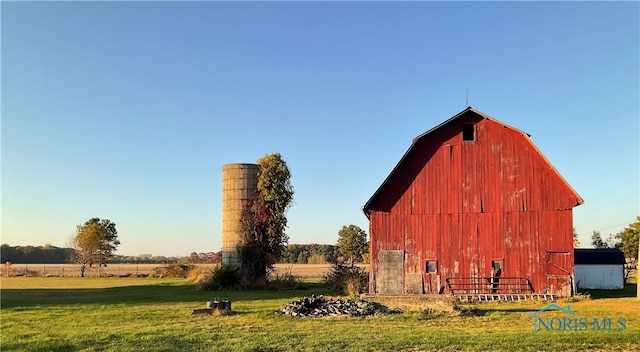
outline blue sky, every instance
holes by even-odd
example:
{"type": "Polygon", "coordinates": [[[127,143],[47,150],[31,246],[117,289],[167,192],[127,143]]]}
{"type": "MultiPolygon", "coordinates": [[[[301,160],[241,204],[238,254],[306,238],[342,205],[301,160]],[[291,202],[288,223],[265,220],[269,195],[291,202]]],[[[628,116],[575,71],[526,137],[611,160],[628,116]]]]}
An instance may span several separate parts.
{"type": "Polygon", "coordinates": [[[532,140],[587,203],[574,209],[574,223],[583,244],[589,244],[592,230],[615,234],[639,215],[639,103],[640,31],[638,2],[452,2],[1,2],[1,69],[2,243],[13,245],[65,245],[78,225],[94,216],[115,221],[122,244],[116,254],[187,255],[191,252],[218,251],[221,247],[221,170],[224,163],[254,162],[268,153],[279,152],[291,168],[296,202],[288,214],[290,243],[336,243],[338,229],[349,224],[369,228],[361,208],[409,147],[411,139],[465,109],[466,90],[472,107],[531,134],[532,140]]]}

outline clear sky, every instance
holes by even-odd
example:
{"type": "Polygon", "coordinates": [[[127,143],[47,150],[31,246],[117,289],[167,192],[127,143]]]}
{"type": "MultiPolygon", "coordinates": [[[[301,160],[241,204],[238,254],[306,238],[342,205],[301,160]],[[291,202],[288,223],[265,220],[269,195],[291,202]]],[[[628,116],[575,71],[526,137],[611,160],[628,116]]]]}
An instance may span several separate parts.
{"type": "Polygon", "coordinates": [[[463,110],[467,100],[472,107],[532,135],[532,140],[587,203],[574,209],[574,223],[583,244],[589,245],[592,230],[600,230],[604,236],[619,231],[639,215],[639,100],[639,2],[106,2],[1,2],[1,70],[2,244],[64,246],[80,224],[94,216],[115,222],[122,242],[116,254],[133,255],[144,253],[169,256],[221,250],[221,168],[226,163],[251,162],[277,151],[290,166],[296,202],[288,213],[290,243],[336,243],[338,229],[350,223],[369,229],[361,208],[408,149],[413,138],[463,110]]]}

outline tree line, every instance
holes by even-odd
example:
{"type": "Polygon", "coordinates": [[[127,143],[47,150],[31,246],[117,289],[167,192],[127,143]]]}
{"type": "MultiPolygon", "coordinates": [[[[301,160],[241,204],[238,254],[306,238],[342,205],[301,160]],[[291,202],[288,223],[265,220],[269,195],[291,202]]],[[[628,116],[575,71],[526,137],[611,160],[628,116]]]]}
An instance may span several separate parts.
{"type": "Polygon", "coordinates": [[[335,261],[340,255],[337,245],[319,244],[288,244],[284,249],[280,263],[303,264],[322,264],[335,261]]]}
{"type": "Polygon", "coordinates": [[[0,257],[3,263],[8,261],[16,263],[36,263],[41,264],[68,263],[73,254],[73,248],[62,248],[46,244],[43,246],[11,246],[7,244],[2,244],[0,247],[0,257]]]}
{"type": "Polygon", "coordinates": [[[322,244],[289,244],[285,247],[280,261],[281,263],[302,264],[318,264],[333,263],[338,261],[342,261],[354,263],[369,263],[369,243],[365,231],[354,225],[344,226],[338,233],[338,241],[336,245],[322,244]]]}
{"type": "MultiPolygon", "coordinates": [[[[0,257],[3,263],[7,261],[14,263],[45,264],[61,264],[73,262],[75,249],[58,247],[47,244],[43,246],[11,246],[3,243],[0,249],[0,257]]],[[[337,245],[319,244],[288,244],[283,250],[279,263],[302,264],[320,264],[332,262],[341,257],[339,250],[337,245]]],[[[113,255],[108,263],[116,264],[167,264],[181,262],[197,264],[210,264],[221,263],[222,257],[222,251],[216,252],[193,252],[186,256],[164,256],[148,254],[130,255],[113,255]]]]}
{"type": "MultiPolygon", "coordinates": [[[[68,247],[59,247],[46,244],[43,246],[34,246],[30,245],[24,246],[12,246],[3,243],[0,247],[0,257],[3,264],[7,261],[14,263],[43,264],[57,264],[72,263],[75,256],[75,249],[68,247]]],[[[109,261],[110,263],[135,264],[153,264],[174,263],[184,259],[181,257],[154,256],[150,254],[141,254],[137,256],[113,255],[109,261]]]]}
{"type": "Polygon", "coordinates": [[[637,260],[640,236],[640,215],[636,221],[625,228],[620,232],[616,234],[609,234],[606,239],[603,239],[601,233],[598,231],[593,231],[591,238],[591,245],[595,248],[603,249],[606,248],[619,248],[624,254],[626,258],[632,258],[637,260]]]}

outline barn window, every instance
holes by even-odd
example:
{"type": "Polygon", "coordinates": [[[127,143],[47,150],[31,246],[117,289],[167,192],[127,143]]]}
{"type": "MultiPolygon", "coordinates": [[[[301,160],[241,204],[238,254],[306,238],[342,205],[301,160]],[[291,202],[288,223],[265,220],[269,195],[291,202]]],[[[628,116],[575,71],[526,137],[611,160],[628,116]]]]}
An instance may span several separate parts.
{"type": "Polygon", "coordinates": [[[493,260],[492,263],[492,270],[494,273],[501,269],[501,260],[493,260]]]}
{"type": "Polygon", "coordinates": [[[437,261],[433,260],[430,260],[426,262],[426,272],[429,273],[436,273],[437,271],[437,261]]]}
{"type": "Polygon", "coordinates": [[[464,124],[463,127],[463,141],[475,141],[475,124],[464,124]]]}
{"type": "Polygon", "coordinates": [[[500,276],[502,276],[502,264],[501,260],[493,260],[491,266],[492,264],[491,276],[490,280],[491,286],[491,293],[498,293],[500,288],[499,286],[500,284],[500,276]]]}

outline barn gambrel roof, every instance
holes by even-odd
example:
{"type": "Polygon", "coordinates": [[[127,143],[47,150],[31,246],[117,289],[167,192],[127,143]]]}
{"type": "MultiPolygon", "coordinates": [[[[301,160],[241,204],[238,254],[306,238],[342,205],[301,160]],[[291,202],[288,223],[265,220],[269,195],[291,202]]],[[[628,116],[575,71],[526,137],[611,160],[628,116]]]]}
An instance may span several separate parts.
{"type": "Polygon", "coordinates": [[[363,211],[367,217],[369,217],[371,205],[376,199],[385,189],[390,180],[396,177],[397,172],[403,164],[413,152],[418,142],[423,139],[428,138],[442,128],[461,118],[469,112],[473,112],[483,118],[494,122],[521,134],[530,145],[541,157],[548,165],[549,167],[574,195],[577,201],[575,206],[584,204],[584,200],[579,195],[562,176],[558,171],[530,139],[531,135],[523,131],[498,120],[469,106],[464,110],[436,126],[414,138],[411,145],[387,177],[363,207],[363,211]]]}

